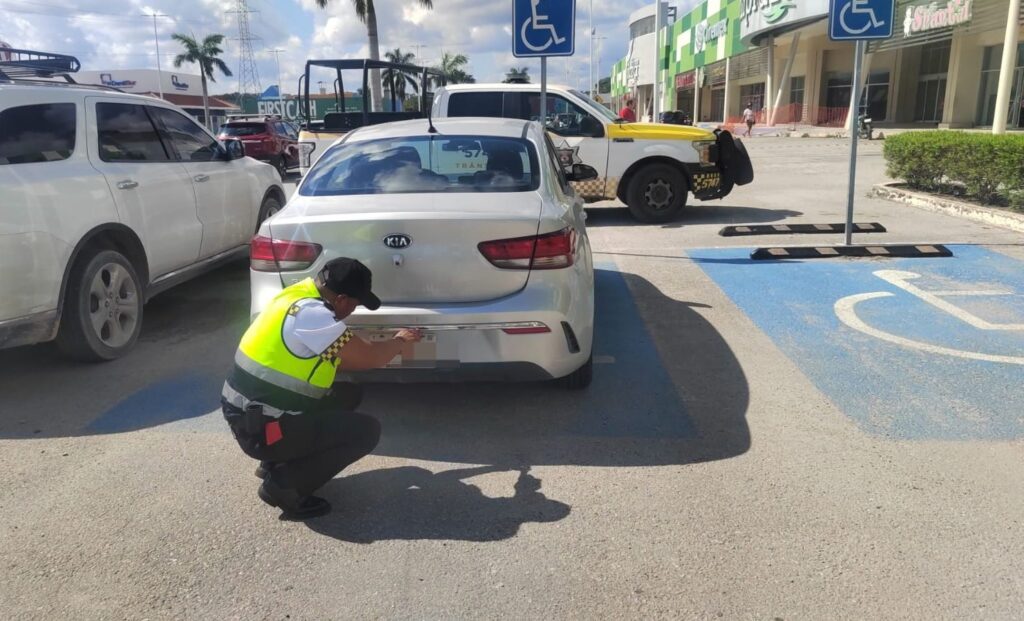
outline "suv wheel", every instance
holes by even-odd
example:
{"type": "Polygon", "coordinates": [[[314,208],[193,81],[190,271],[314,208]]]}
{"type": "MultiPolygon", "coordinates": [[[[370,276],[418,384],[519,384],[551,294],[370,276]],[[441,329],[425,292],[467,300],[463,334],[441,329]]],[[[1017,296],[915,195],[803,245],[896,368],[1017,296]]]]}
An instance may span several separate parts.
{"type": "Polygon", "coordinates": [[[264,199],[259,212],[257,226],[257,231],[258,233],[259,226],[267,219],[276,213],[281,210],[281,205],[277,198],[271,195],[267,195],[264,199]]]}
{"type": "Polygon", "coordinates": [[[632,177],[627,194],[627,204],[634,218],[641,222],[650,223],[663,223],[674,219],[682,210],[686,202],[688,188],[685,177],[680,171],[666,164],[653,164],[643,168],[632,177]]]}
{"type": "Polygon", "coordinates": [[[68,289],[66,294],[57,344],[61,351],[74,358],[85,361],[101,361],[112,360],[126,354],[134,345],[140,332],[143,314],[142,289],[137,274],[130,262],[119,252],[103,250],[81,258],[72,271],[68,289]]]}

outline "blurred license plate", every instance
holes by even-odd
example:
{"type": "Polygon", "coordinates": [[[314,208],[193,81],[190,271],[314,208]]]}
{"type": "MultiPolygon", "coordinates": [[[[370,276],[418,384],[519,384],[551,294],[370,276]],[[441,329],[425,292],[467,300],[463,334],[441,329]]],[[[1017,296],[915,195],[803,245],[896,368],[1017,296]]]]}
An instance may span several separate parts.
{"type": "MultiPolygon", "coordinates": [[[[437,357],[437,334],[424,331],[422,340],[418,343],[404,343],[401,352],[384,366],[388,368],[407,368],[411,367],[422,368],[430,368],[436,365],[437,357]]],[[[371,331],[369,332],[360,332],[359,335],[370,343],[388,342],[394,338],[396,331],[371,331]]]]}

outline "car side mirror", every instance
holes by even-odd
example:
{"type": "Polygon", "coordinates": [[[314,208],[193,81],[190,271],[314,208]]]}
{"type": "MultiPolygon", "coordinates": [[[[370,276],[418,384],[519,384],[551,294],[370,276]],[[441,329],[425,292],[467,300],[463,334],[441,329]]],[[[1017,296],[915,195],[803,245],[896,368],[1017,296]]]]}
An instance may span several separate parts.
{"type": "Polygon", "coordinates": [[[577,182],[590,180],[598,178],[599,174],[597,170],[591,166],[584,164],[573,164],[570,170],[566,175],[567,180],[577,182]]]}
{"type": "Polygon", "coordinates": [[[222,142],[222,146],[224,150],[224,160],[229,161],[244,158],[245,156],[245,151],[243,143],[237,139],[224,139],[222,142]]]}

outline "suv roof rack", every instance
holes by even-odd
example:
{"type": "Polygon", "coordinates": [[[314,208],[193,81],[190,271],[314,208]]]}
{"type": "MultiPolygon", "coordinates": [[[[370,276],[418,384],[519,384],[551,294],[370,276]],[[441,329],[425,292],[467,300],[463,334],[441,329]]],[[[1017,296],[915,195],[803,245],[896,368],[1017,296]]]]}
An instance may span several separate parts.
{"type": "Polygon", "coordinates": [[[68,74],[76,72],[80,69],[80,62],[73,56],[29,50],[9,48],[0,48],[0,78],[9,80],[22,79],[64,77],[71,83],[75,83],[68,74]]]}

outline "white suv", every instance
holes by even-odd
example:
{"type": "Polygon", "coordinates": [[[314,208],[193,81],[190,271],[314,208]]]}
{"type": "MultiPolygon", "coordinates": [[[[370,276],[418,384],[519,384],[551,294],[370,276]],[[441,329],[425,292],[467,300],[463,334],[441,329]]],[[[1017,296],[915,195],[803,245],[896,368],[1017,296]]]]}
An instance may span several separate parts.
{"type": "Polygon", "coordinates": [[[250,238],[260,222],[283,205],[286,197],[274,167],[246,157],[239,141],[220,142],[178,108],[156,98],[130,95],[111,89],[54,83],[0,81],[0,348],[56,340],[62,351],[81,360],[110,360],[126,353],[140,333],[143,303],[158,292],[246,253],[250,238]]]}

